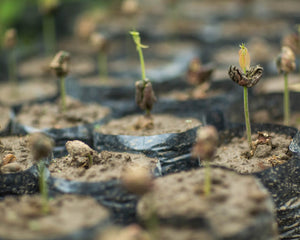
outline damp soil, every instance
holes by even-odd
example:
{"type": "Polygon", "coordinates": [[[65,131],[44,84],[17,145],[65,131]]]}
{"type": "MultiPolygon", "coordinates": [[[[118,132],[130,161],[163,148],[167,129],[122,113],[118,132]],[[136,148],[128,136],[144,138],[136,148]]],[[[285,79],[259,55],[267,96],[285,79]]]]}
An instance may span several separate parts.
{"type": "Polygon", "coordinates": [[[4,130],[8,125],[10,121],[11,115],[11,111],[9,107],[3,106],[0,105],[0,113],[1,111],[0,120],[0,132],[4,130]]]}
{"type": "MultiPolygon", "coordinates": [[[[28,59],[20,64],[19,69],[19,75],[24,78],[41,77],[47,77],[51,76],[55,79],[56,78],[52,72],[51,71],[49,65],[51,62],[53,57],[48,57],[39,56],[32,58],[28,59]]],[[[70,62],[69,66],[70,66],[69,72],[73,75],[78,75],[82,76],[94,73],[96,70],[96,65],[93,57],[84,55],[81,55],[71,54],[70,62]]]]}
{"type": "MultiPolygon", "coordinates": [[[[268,133],[271,138],[270,142],[266,144],[258,144],[255,151],[253,156],[251,157],[248,156],[249,148],[247,140],[245,137],[241,138],[235,137],[228,143],[223,143],[217,148],[215,156],[212,162],[213,165],[224,166],[233,170],[240,173],[252,173],[262,171],[268,168],[284,163],[290,159],[291,155],[288,147],[291,142],[292,138],[289,136],[282,134],[278,134],[270,132],[268,133]]],[[[256,140],[258,135],[253,133],[252,137],[252,141],[256,140]]]]}
{"type": "Polygon", "coordinates": [[[0,140],[0,167],[1,165],[0,172],[3,173],[12,173],[22,171],[27,169],[32,166],[34,162],[33,159],[29,146],[28,147],[29,136],[24,136],[20,137],[16,136],[8,136],[6,137],[1,137],[0,140]]]}
{"type": "Polygon", "coordinates": [[[0,101],[3,105],[10,106],[14,105],[19,104],[33,100],[50,97],[54,96],[57,92],[57,85],[55,81],[51,80],[42,81],[38,79],[36,80],[24,81],[20,82],[17,86],[13,87],[11,84],[7,83],[1,83],[0,86],[0,101]]]}
{"type": "Polygon", "coordinates": [[[144,168],[152,172],[156,166],[157,159],[147,157],[142,154],[135,154],[104,151],[100,152],[92,151],[93,164],[90,168],[88,164],[89,160],[88,156],[73,155],[71,156],[70,154],[66,156],[61,158],[57,158],[53,160],[49,167],[50,172],[53,177],[61,178],[71,180],[86,182],[92,182],[107,181],[115,179],[120,179],[125,170],[131,167],[139,167],[144,168]]]}
{"type": "MultiPolygon", "coordinates": [[[[275,214],[273,214],[273,204],[269,194],[255,178],[251,176],[242,176],[232,171],[225,171],[215,167],[211,171],[211,193],[208,197],[204,195],[204,169],[193,170],[188,172],[182,172],[170,175],[154,180],[154,191],[147,194],[139,201],[137,209],[139,217],[144,220],[148,218],[149,212],[154,211],[159,219],[168,219],[174,221],[181,221],[181,227],[189,228],[191,219],[201,219],[194,232],[201,231],[208,233],[209,230],[205,224],[211,225],[212,232],[223,239],[230,236],[234,236],[234,234],[243,232],[245,229],[258,226],[265,217],[269,218],[267,223],[264,227],[270,228],[265,231],[271,231],[275,239],[276,234],[275,221],[275,214]]],[[[173,229],[174,235],[178,232],[173,229]]],[[[177,239],[170,237],[166,239],[177,239]]]]}
{"type": "Polygon", "coordinates": [[[84,228],[92,227],[98,224],[102,221],[108,218],[108,212],[93,199],[88,197],[69,195],[63,195],[49,201],[50,209],[50,213],[46,215],[42,213],[42,201],[39,195],[25,195],[18,198],[8,197],[0,202],[0,211],[1,215],[0,224],[0,237],[7,239],[33,239],[44,239],[45,237],[50,238],[71,234],[84,228]]]}
{"type": "Polygon", "coordinates": [[[67,128],[80,125],[89,124],[101,119],[109,114],[110,110],[97,104],[84,104],[79,101],[69,97],[66,97],[66,112],[62,113],[59,107],[59,100],[53,103],[49,102],[44,103],[40,104],[27,104],[23,106],[20,112],[17,116],[17,122],[21,124],[29,126],[40,129],[49,128],[55,128],[59,129],[63,128],[67,128]]]}
{"type": "Polygon", "coordinates": [[[97,128],[95,130],[103,134],[118,135],[146,136],[156,135],[170,133],[180,133],[201,125],[200,121],[194,118],[182,118],[176,117],[172,115],[166,114],[153,114],[152,119],[148,120],[145,116],[136,114],[128,116],[118,119],[113,119],[108,123],[97,128]],[[154,126],[148,128],[147,126],[154,126]]]}

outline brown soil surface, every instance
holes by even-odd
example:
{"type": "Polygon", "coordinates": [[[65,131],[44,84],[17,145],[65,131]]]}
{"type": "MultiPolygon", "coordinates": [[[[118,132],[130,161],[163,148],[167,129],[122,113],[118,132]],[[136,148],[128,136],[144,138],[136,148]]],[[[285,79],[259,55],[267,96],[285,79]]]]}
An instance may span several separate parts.
{"type": "MultiPolygon", "coordinates": [[[[268,133],[271,138],[270,144],[258,144],[255,151],[253,156],[249,158],[247,156],[247,152],[249,152],[249,148],[248,143],[246,138],[233,138],[230,143],[226,144],[222,144],[218,147],[214,158],[212,162],[213,165],[225,166],[236,171],[240,173],[251,173],[261,171],[263,170],[285,162],[290,158],[288,147],[292,139],[288,136],[282,134],[268,133]]],[[[252,140],[257,140],[257,134],[252,134],[252,140]]]]}
{"type": "Polygon", "coordinates": [[[126,168],[131,167],[140,167],[145,168],[151,171],[155,168],[158,159],[149,158],[142,154],[137,154],[123,153],[104,151],[100,152],[92,151],[93,164],[90,168],[88,165],[89,158],[86,156],[81,156],[77,154],[73,156],[70,154],[65,157],[59,158],[53,160],[49,167],[52,176],[69,180],[83,181],[86,182],[107,181],[115,179],[120,179],[122,174],[126,168]]]}
{"type": "Polygon", "coordinates": [[[1,106],[0,107],[0,113],[1,111],[0,120],[0,132],[5,128],[8,126],[10,119],[10,117],[11,111],[9,107],[1,106]]]}
{"type": "MultiPolygon", "coordinates": [[[[38,56],[40,57],[35,57],[27,60],[20,64],[19,69],[19,75],[22,77],[47,77],[51,76],[55,79],[56,78],[49,68],[49,65],[52,60],[52,57],[44,57],[38,56]]],[[[72,53],[71,52],[70,64],[69,62],[70,69],[69,70],[70,74],[75,75],[81,75],[81,76],[93,73],[95,70],[96,66],[93,57],[84,55],[72,55],[72,53]]]]}
{"type": "Polygon", "coordinates": [[[23,103],[27,101],[34,100],[40,98],[44,98],[54,96],[57,92],[57,87],[55,81],[51,80],[42,81],[40,80],[31,80],[33,81],[28,81],[20,82],[17,87],[13,87],[8,83],[1,83],[0,86],[0,102],[5,105],[10,106],[15,104],[19,104],[23,103]]]}
{"type": "Polygon", "coordinates": [[[64,114],[60,110],[57,102],[55,103],[49,103],[25,105],[21,110],[17,117],[17,121],[22,124],[40,129],[47,128],[66,128],[85,124],[92,123],[104,117],[109,114],[110,110],[97,104],[84,104],[74,99],[68,97],[66,100],[67,106],[67,110],[64,114]]]}
{"type": "Polygon", "coordinates": [[[42,213],[42,199],[38,196],[33,196],[25,195],[19,198],[6,197],[5,200],[0,202],[0,211],[1,215],[0,224],[0,232],[1,238],[10,239],[42,239],[46,236],[50,238],[64,235],[71,234],[83,228],[91,227],[108,218],[108,212],[93,199],[87,197],[71,195],[66,195],[58,197],[49,201],[50,209],[50,213],[46,215],[42,213]]]}
{"type": "MultiPolygon", "coordinates": [[[[200,217],[212,227],[212,232],[224,239],[237,233],[242,232],[246,227],[254,230],[260,226],[262,219],[269,219],[265,227],[269,237],[261,239],[275,239],[276,234],[275,215],[273,212],[273,203],[268,193],[254,177],[250,176],[242,176],[230,171],[225,171],[221,169],[211,169],[211,193],[208,197],[204,195],[204,183],[205,169],[200,169],[187,172],[182,172],[170,175],[154,180],[154,190],[146,195],[139,201],[137,209],[140,217],[145,220],[152,209],[158,218],[169,219],[175,220],[176,218],[185,221],[200,217]]],[[[205,229],[199,225],[193,232],[202,231],[208,233],[209,229],[205,229]]],[[[173,230],[173,236],[179,232],[173,230]]],[[[165,239],[177,239],[170,236],[165,239]]],[[[190,240],[195,238],[186,238],[190,240]]]]}
{"type": "Polygon", "coordinates": [[[107,124],[103,125],[95,130],[103,134],[120,135],[148,136],[163,134],[168,133],[178,133],[186,131],[197,126],[201,125],[201,122],[199,120],[191,118],[187,119],[179,118],[171,115],[165,114],[156,114],[152,115],[153,119],[153,128],[148,129],[146,128],[139,128],[136,126],[140,126],[140,122],[143,122],[144,116],[135,114],[137,115],[132,115],[124,117],[120,119],[116,119],[112,120],[107,124]]]}
{"type": "Polygon", "coordinates": [[[28,136],[21,137],[13,136],[9,136],[7,137],[1,137],[0,140],[0,160],[1,172],[4,173],[9,173],[21,171],[27,169],[33,165],[33,158],[28,145],[28,136]],[[7,165],[4,163],[8,163],[7,165]]]}

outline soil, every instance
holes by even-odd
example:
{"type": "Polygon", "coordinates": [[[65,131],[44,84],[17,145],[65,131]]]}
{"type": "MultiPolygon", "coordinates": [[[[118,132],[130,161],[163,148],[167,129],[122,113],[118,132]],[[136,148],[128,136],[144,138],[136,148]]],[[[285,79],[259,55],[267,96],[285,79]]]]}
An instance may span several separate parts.
{"type": "Polygon", "coordinates": [[[50,97],[54,96],[57,92],[57,85],[55,81],[51,80],[44,81],[38,80],[33,80],[31,81],[23,81],[19,83],[17,87],[13,87],[8,83],[1,83],[0,86],[0,102],[6,106],[10,106],[23,103],[27,101],[50,97]]]}
{"type": "Polygon", "coordinates": [[[120,179],[123,172],[129,167],[141,167],[149,170],[150,171],[154,170],[157,162],[157,159],[147,157],[142,154],[135,154],[103,151],[99,153],[91,149],[90,151],[93,159],[93,165],[89,168],[89,158],[87,155],[83,155],[84,150],[80,151],[80,145],[78,144],[73,146],[76,148],[76,154],[74,154],[67,148],[70,154],[64,157],[53,160],[49,167],[52,176],[69,180],[74,180],[79,181],[90,182],[107,181],[115,179],[120,179]]]}
{"type": "Polygon", "coordinates": [[[109,114],[110,110],[97,104],[84,104],[67,96],[66,100],[67,110],[64,114],[59,109],[58,99],[55,103],[48,102],[40,104],[27,104],[23,106],[20,112],[17,116],[17,122],[25,125],[40,129],[49,128],[59,128],[57,129],[65,128],[92,123],[96,121],[101,119],[109,114]]]}
{"type": "Polygon", "coordinates": [[[120,78],[109,76],[105,77],[97,75],[97,76],[81,78],[79,81],[80,85],[87,86],[124,86],[124,85],[128,86],[132,86],[133,89],[134,87],[134,79],[120,78]]]}
{"type": "Polygon", "coordinates": [[[25,195],[19,198],[7,197],[0,204],[0,210],[1,214],[0,227],[1,238],[10,239],[39,239],[56,237],[64,235],[71,234],[84,228],[92,227],[98,224],[102,221],[108,218],[108,212],[95,201],[94,199],[87,197],[71,195],[64,195],[56,198],[49,201],[50,209],[50,213],[46,215],[42,213],[42,200],[39,196],[33,195],[34,196],[25,195]]]}
{"type": "MultiPolygon", "coordinates": [[[[52,60],[52,57],[47,57],[39,56],[27,60],[20,64],[19,69],[19,75],[24,78],[41,77],[46,77],[53,76],[54,80],[56,78],[49,68],[49,65],[52,60]]],[[[92,56],[80,55],[72,55],[72,53],[71,52],[70,65],[69,63],[70,68],[69,70],[70,74],[83,76],[94,73],[96,71],[96,67],[95,62],[92,56]]]]}
{"type": "MultiPolygon", "coordinates": [[[[251,173],[258,172],[277,165],[285,163],[291,156],[288,147],[292,139],[291,137],[282,134],[268,133],[272,140],[268,143],[262,144],[258,144],[255,151],[253,156],[249,158],[248,154],[249,150],[248,142],[246,138],[239,138],[235,137],[228,143],[223,143],[217,148],[215,156],[212,162],[213,165],[224,166],[234,170],[235,171],[241,173],[251,173]]],[[[257,138],[258,134],[253,134],[252,139],[254,142],[257,138]]]]}
{"type": "Polygon", "coordinates": [[[152,115],[153,121],[149,120],[149,125],[147,125],[147,119],[142,115],[137,114],[128,116],[118,119],[112,119],[109,123],[100,126],[95,130],[103,134],[118,135],[148,136],[170,133],[178,133],[186,131],[197,126],[201,125],[201,122],[199,120],[192,118],[187,119],[181,118],[166,114],[156,114],[152,115]],[[143,126],[144,122],[146,124],[143,126]]]}
{"type": "Polygon", "coordinates": [[[0,158],[1,172],[4,173],[10,173],[22,171],[27,169],[33,165],[33,158],[28,145],[28,136],[19,137],[15,136],[9,136],[7,137],[1,137],[0,140],[0,158]]]}
{"type": "Polygon", "coordinates": [[[11,111],[9,107],[4,106],[0,106],[0,113],[1,111],[0,120],[0,132],[8,126],[10,119],[11,111]]]}
{"type": "MultiPolygon", "coordinates": [[[[231,171],[215,168],[211,170],[211,193],[208,197],[204,195],[204,169],[193,170],[188,172],[182,172],[170,175],[154,180],[154,190],[146,195],[139,201],[137,209],[139,217],[144,220],[148,218],[151,211],[160,219],[168,220],[174,222],[179,221],[181,228],[189,229],[195,232],[199,231],[209,234],[209,228],[207,224],[211,226],[211,232],[222,239],[231,239],[231,237],[248,229],[261,231],[262,235],[260,239],[275,239],[276,233],[275,215],[273,212],[273,203],[268,193],[253,176],[242,176],[231,171]],[[191,221],[198,226],[196,229],[190,228],[191,221]],[[197,224],[195,219],[204,219],[197,224]]],[[[175,239],[174,236],[170,236],[163,239],[175,239]]],[[[175,236],[179,232],[172,230],[175,236]]],[[[160,228],[165,227],[161,223],[160,228]]],[[[170,224],[166,225],[170,228],[170,224]]],[[[189,239],[196,239],[190,237],[189,239]]]]}

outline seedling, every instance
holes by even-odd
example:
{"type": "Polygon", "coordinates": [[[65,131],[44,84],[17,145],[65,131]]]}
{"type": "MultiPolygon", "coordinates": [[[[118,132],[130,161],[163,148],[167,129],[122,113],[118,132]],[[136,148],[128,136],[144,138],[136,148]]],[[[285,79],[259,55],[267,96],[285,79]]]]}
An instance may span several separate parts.
{"type": "Polygon", "coordinates": [[[211,192],[211,176],[210,163],[212,160],[215,153],[216,147],[218,143],[218,133],[215,127],[211,126],[205,126],[201,128],[200,128],[197,133],[197,141],[192,150],[192,156],[195,157],[199,158],[200,161],[203,161],[205,168],[205,175],[204,192],[205,196],[209,196],[211,192]]]}
{"type": "Polygon", "coordinates": [[[43,31],[44,43],[46,50],[47,55],[53,54],[54,50],[55,52],[56,44],[56,36],[55,23],[54,12],[57,8],[59,4],[59,0],[38,0],[38,3],[40,11],[43,15],[43,31]]]}
{"type": "Polygon", "coordinates": [[[252,144],[251,135],[251,129],[249,113],[248,102],[248,88],[252,87],[257,84],[261,77],[263,72],[263,68],[262,67],[258,65],[254,67],[250,67],[250,56],[248,51],[244,44],[242,44],[241,46],[240,44],[239,57],[239,63],[242,70],[242,71],[235,66],[230,66],[228,73],[230,78],[235,82],[244,88],[244,111],[246,128],[247,138],[248,143],[250,151],[250,154],[253,155],[253,151],[254,149],[252,144]]]}
{"type": "Polygon", "coordinates": [[[52,140],[45,135],[40,133],[35,133],[30,136],[29,144],[30,144],[31,149],[33,158],[36,163],[37,163],[39,175],[39,189],[41,194],[42,200],[42,211],[44,214],[48,214],[50,210],[49,206],[48,197],[48,188],[45,173],[45,158],[49,156],[52,150],[54,144],[52,140]]]}
{"type": "Polygon", "coordinates": [[[12,87],[12,91],[16,89],[17,80],[16,67],[16,62],[15,49],[17,42],[17,34],[16,30],[12,28],[13,29],[9,29],[5,32],[3,45],[8,51],[8,69],[9,81],[12,87]]]}
{"type": "Polygon", "coordinates": [[[284,77],[284,124],[289,126],[290,122],[290,106],[289,99],[288,78],[288,74],[296,69],[295,56],[295,55],[291,48],[287,46],[283,46],[279,55],[276,60],[276,63],[279,73],[283,73],[284,77]]]}
{"type": "Polygon", "coordinates": [[[102,34],[98,33],[93,33],[90,38],[90,40],[93,46],[97,52],[98,54],[98,62],[99,74],[99,78],[102,79],[106,80],[108,75],[108,65],[107,61],[108,49],[108,41],[106,37],[102,34]]]}
{"type": "Polygon", "coordinates": [[[65,76],[68,74],[69,70],[69,66],[68,64],[70,59],[70,55],[68,52],[64,51],[59,51],[55,56],[50,64],[50,68],[54,70],[57,77],[60,78],[60,91],[61,97],[60,101],[61,107],[61,111],[64,112],[66,111],[66,100],[65,81],[65,76]]]}
{"type": "Polygon", "coordinates": [[[148,48],[148,46],[141,44],[141,40],[139,32],[133,31],[129,32],[132,36],[136,46],[139,56],[141,68],[141,75],[142,79],[141,80],[136,82],[135,84],[136,92],[136,102],[140,108],[146,112],[146,116],[151,116],[151,111],[156,99],[150,80],[146,77],[144,59],[142,49],[144,48],[148,48]]]}

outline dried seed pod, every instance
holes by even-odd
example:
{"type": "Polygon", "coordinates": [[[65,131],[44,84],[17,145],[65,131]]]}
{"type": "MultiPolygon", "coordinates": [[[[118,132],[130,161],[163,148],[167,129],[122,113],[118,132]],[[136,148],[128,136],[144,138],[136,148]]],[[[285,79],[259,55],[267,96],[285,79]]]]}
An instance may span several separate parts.
{"type": "Polygon", "coordinates": [[[7,30],[6,31],[4,35],[4,39],[3,44],[4,48],[11,49],[15,47],[17,42],[17,33],[16,29],[12,28],[7,30]]]}
{"type": "Polygon", "coordinates": [[[147,81],[138,81],[135,83],[136,91],[136,102],[138,105],[142,110],[151,111],[156,100],[157,100],[153,90],[151,82],[147,80],[147,81]]]}
{"type": "Polygon", "coordinates": [[[228,72],[230,78],[235,82],[241,86],[245,86],[248,88],[252,87],[257,84],[260,79],[261,79],[263,71],[263,69],[262,67],[258,65],[254,67],[250,67],[250,69],[248,70],[246,70],[246,74],[244,73],[239,69],[235,66],[231,65],[228,72]]]}
{"type": "Polygon", "coordinates": [[[277,58],[276,61],[277,68],[279,73],[289,73],[295,70],[296,66],[295,59],[295,55],[291,48],[287,46],[283,46],[281,49],[281,52],[277,58]]]}
{"type": "Polygon", "coordinates": [[[54,145],[54,141],[43,133],[34,133],[30,135],[29,141],[29,145],[31,149],[33,157],[35,161],[38,161],[49,156],[51,152],[54,145]]]}
{"type": "Polygon", "coordinates": [[[197,58],[195,58],[191,60],[187,73],[187,81],[192,84],[194,85],[198,85],[203,83],[209,81],[214,70],[214,68],[211,64],[203,65],[201,63],[199,59],[197,58]]]}
{"type": "Polygon", "coordinates": [[[70,55],[68,52],[64,51],[59,51],[55,56],[53,59],[50,64],[50,68],[54,70],[56,74],[57,77],[63,77],[67,75],[69,71],[69,64],[68,64],[70,59],[70,55]]]}
{"type": "Polygon", "coordinates": [[[138,166],[131,166],[127,168],[126,168],[122,174],[122,175],[121,179],[122,183],[127,190],[133,193],[138,195],[142,195],[150,191],[152,187],[153,181],[152,177],[148,169],[138,166]]]}
{"type": "Polygon", "coordinates": [[[13,154],[6,154],[3,158],[2,164],[3,166],[16,161],[16,156],[13,154]]]}
{"type": "Polygon", "coordinates": [[[38,2],[40,2],[40,11],[43,13],[41,14],[49,15],[51,14],[58,8],[59,4],[59,0],[43,0],[38,2]]]}
{"type": "Polygon", "coordinates": [[[137,0],[124,0],[122,3],[121,8],[121,12],[126,15],[133,15],[137,13],[139,9],[139,5],[137,0]]]}
{"type": "Polygon", "coordinates": [[[291,48],[294,53],[299,55],[300,53],[300,35],[296,33],[295,33],[288,35],[284,38],[282,42],[282,46],[287,46],[291,48]]]}
{"type": "Polygon", "coordinates": [[[90,37],[90,41],[93,46],[97,52],[101,52],[109,50],[108,49],[108,43],[107,36],[106,38],[103,34],[99,33],[93,33],[90,37]]]}
{"type": "Polygon", "coordinates": [[[202,160],[206,161],[211,159],[214,155],[218,141],[218,133],[215,127],[211,126],[204,126],[197,131],[197,141],[192,150],[192,156],[194,157],[198,157],[202,160]]]}
{"type": "Polygon", "coordinates": [[[14,173],[17,172],[22,171],[22,167],[19,163],[13,162],[11,163],[9,163],[1,167],[1,172],[6,174],[10,173],[14,173]]]}

